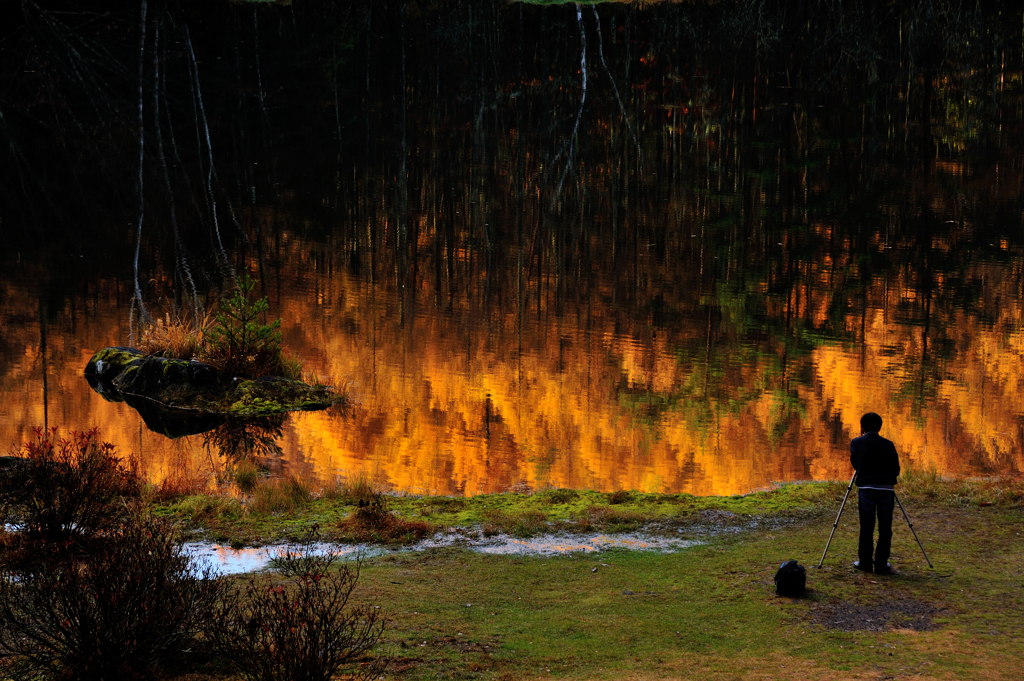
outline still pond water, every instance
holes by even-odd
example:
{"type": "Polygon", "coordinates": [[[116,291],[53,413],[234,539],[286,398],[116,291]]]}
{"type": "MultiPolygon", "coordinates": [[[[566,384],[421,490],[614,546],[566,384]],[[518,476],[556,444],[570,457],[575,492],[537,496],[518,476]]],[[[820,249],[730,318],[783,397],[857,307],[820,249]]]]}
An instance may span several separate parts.
{"type": "Polygon", "coordinates": [[[777,481],[849,479],[848,444],[864,411],[880,412],[906,466],[957,476],[1019,475],[1024,467],[1024,333],[1024,158],[1020,10],[995,14],[983,3],[958,19],[892,13],[877,21],[812,14],[758,19],[735,10],[750,3],[555,6],[456,2],[217,4],[173,11],[159,3],[100,16],[7,7],[0,70],[0,443],[5,451],[44,425],[79,430],[95,426],[151,478],[212,478],[227,465],[225,454],[252,442],[272,471],[325,480],[362,475],[402,492],[462,495],[550,487],[741,494],[777,481]],[[350,405],[171,439],[150,430],[135,411],[92,392],[81,372],[95,350],[132,342],[145,318],[207,313],[243,271],[258,279],[290,352],[350,395],[350,405]]]}

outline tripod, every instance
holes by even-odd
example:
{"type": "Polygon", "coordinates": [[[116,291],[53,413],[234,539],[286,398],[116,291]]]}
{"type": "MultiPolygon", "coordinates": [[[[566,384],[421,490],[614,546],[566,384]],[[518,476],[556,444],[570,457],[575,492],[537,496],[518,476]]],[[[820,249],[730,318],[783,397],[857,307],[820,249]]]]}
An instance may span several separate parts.
{"type": "MultiPolygon", "coordinates": [[[[856,478],[855,472],[847,488],[844,498],[834,523],[827,543],[820,560],[817,568],[821,568],[843,511],[851,490],[856,478]]],[[[922,544],[916,533],[902,504],[894,490],[894,498],[915,538],[928,564],[929,568],[934,568],[928,557],[922,544]]]]}

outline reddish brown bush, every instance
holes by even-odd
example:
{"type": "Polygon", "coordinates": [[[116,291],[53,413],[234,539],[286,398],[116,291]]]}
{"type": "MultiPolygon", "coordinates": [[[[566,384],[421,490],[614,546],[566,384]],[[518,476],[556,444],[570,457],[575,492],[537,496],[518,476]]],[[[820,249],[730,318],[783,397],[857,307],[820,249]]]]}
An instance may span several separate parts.
{"type": "Polygon", "coordinates": [[[574,516],[577,531],[604,531],[608,532],[629,531],[637,529],[643,520],[642,514],[601,505],[591,505],[581,513],[574,516]]]}
{"type": "Polygon", "coordinates": [[[36,428],[35,439],[20,448],[25,462],[9,473],[0,491],[1,520],[22,525],[22,533],[25,537],[75,542],[117,526],[127,514],[126,499],[139,497],[141,486],[137,471],[117,456],[114,445],[100,440],[98,429],[81,432],[72,432],[68,438],[57,438],[57,428],[46,430],[36,428]]]}
{"type": "Polygon", "coordinates": [[[432,526],[424,521],[403,519],[391,513],[387,500],[387,495],[377,490],[373,490],[368,493],[368,498],[359,501],[356,509],[341,522],[340,526],[350,539],[359,542],[394,544],[406,544],[418,541],[429,535],[433,530],[432,526]]]}

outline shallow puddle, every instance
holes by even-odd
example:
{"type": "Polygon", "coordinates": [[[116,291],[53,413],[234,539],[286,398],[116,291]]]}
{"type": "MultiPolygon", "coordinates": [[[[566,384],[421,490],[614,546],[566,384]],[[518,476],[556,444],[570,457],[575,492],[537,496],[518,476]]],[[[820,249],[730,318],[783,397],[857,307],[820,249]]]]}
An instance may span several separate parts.
{"type": "MultiPolygon", "coordinates": [[[[238,574],[265,569],[275,557],[289,552],[298,551],[301,547],[296,544],[280,544],[263,547],[247,547],[238,549],[216,543],[202,542],[189,542],[185,544],[185,552],[191,555],[201,569],[209,567],[218,574],[223,575],[238,574]]],[[[331,553],[346,558],[353,558],[360,554],[364,557],[384,553],[383,550],[362,545],[349,545],[315,544],[313,551],[317,553],[331,553]]]]}
{"type": "MultiPolygon", "coordinates": [[[[363,545],[318,544],[313,549],[319,553],[331,552],[343,558],[368,557],[393,553],[404,553],[439,548],[458,546],[483,553],[503,555],[522,555],[551,556],[616,549],[668,552],[678,551],[704,542],[700,541],[658,537],[640,533],[610,534],[552,534],[526,538],[516,538],[505,534],[485,538],[458,528],[410,546],[397,549],[385,549],[363,545]]],[[[297,544],[281,544],[265,547],[236,549],[220,544],[205,542],[188,542],[184,549],[193,556],[201,568],[209,567],[221,575],[238,574],[266,569],[274,557],[283,553],[300,550],[297,544]]]]}

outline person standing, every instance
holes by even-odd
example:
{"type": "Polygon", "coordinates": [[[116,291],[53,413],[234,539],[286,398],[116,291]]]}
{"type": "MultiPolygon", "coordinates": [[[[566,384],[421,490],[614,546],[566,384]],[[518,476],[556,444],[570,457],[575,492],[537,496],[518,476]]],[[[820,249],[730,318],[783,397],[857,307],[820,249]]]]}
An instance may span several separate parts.
{"type": "Polygon", "coordinates": [[[882,418],[874,412],[869,412],[860,419],[862,435],[853,439],[850,444],[851,462],[856,472],[860,527],[858,551],[858,560],[853,563],[858,570],[880,574],[891,574],[891,569],[888,560],[891,551],[892,521],[895,502],[895,487],[900,470],[899,458],[893,442],[878,435],[882,425],[882,418]],[[878,521],[878,543],[873,548],[873,536],[876,517],[878,521]]]}

